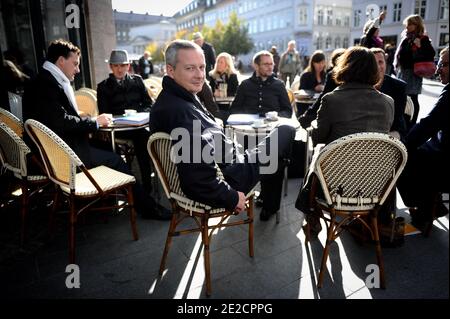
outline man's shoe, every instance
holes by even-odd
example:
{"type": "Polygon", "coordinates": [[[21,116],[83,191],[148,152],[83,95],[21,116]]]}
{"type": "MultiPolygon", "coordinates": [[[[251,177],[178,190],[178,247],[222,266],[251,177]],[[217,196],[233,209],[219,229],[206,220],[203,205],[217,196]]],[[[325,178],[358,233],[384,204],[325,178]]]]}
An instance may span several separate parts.
{"type": "Polygon", "coordinates": [[[275,212],[272,212],[268,210],[263,208],[261,211],[260,216],[260,220],[263,221],[268,221],[273,214],[276,214],[276,210],[275,212]]]}
{"type": "Polygon", "coordinates": [[[142,211],[141,209],[140,214],[143,219],[168,220],[172,219],[172,212],[161,205],[159,204],[155,204],[157,205],[146,209],[142,211]]]}

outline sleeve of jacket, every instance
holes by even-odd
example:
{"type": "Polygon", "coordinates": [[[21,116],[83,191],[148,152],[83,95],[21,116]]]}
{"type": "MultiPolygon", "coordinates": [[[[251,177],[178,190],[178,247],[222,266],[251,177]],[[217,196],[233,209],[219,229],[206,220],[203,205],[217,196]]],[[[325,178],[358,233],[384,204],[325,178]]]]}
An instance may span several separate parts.
{"type": "Polygon", "coordinates": [[[282,82],[281,81],[276,84],[280,86],[279,90],[280,90],[279,100],[279,104],[280,110],[278,113],[279,116],[289,118],[292,116],[292,106],[291,106],[287,92],[282,82]]]}
{"type": "Polygon", "coordinates": [[[391,130],[398,131],[401,137],[405,136],[407,132],[406,124],[404,116],[404,112],[407,98],[406,91],[406,86],[403,82],[397,81],[395,83],[395,93],[396,95],[394,99],[394,120],[392,125],[391,130]]]}
{"type": "Polygon", "coordinates": [[[193,160],[192,156],[194,156],[193,143],[200,140],[201,149],[203,150],[213,143],[209,135],[205,134],[201,134],[193,132],[193,120],[192,114],[189,114],[189,109],[182,113],[176,114],[178,124],[191,133],[188,135],[194,138],[187,143],[184,141],[174,141],[174,145],[177,150],[176,143],[182,143],[181,146],[189,145],[190,151],[190,160],[186,162],[177,163],[177,170],[179,175],[181,188],[186,195],[192,199],[214,207],[224,207],[230,210],[234,210],[238,202],[238,195],[236,190],[232,189],[227,182],[218,178],[215,163],[206,163],[202,157],[199,163],[193,160]]]}
{"type": "Polygon", "coordinates": [[[421,46],[419,50],[422,61],[434,61],[435,51],[428,36],[423,36],[421,39],[421,46]]]}
{"type": "Polygon", "coordinates": [[[231,74],[228,80],[228,84],[227,91],[228,96],[235,96],[237,91],[238,85],[238,79],[236,74],[231,74]]]}
{"type": "Polygon", "coordinates": [[[231,105],[230,109],[231,113],[243,113],[244,111],[245,92],[247,87],[245,82],[243,82],[238,86],[237,90],[236,95],[231,105]]]}
{"type": "Polygon", "coordinates": [[[140,77],[135,77],[135,80],[138,85],[140,91],[142,104],[141,102],[141,104],[142,110],[139,111],[147,111],[147,109],[150,109],[153,104],[153,100],[152,99],[148,93],[147,88],[146,88],[142,78],[140,77]]]}
{"type": "Polygon", "coordinates": [[[99,114],[106,113],[113,113],[110,109],[109,107],[110,103],[108,99],[108,95],[106,86],[106,82],[105,81],[98,84],[97,89],[97,102],[99,114]]]}
{"type": "Polygon", "coordinates": [[[320,143],[326,143],[327,140],[330,133],[332,122],[331,124],[332,115],[329,108],[332,104],[329,100],[329,98],[326,94],[322,99],[322,101],[317,113],[317,128],[312,129],[312,136],[313,144],[316,145],[320,143]]]}
{"type": "Polygon", "coordinates": [[[209,82],[209,83],[211,90],[213,93],[214,94],[216,87],[216,82],[214,78],[212,77],[210,77],[209,82]]]}
{"type": "Polygon", "coordinates": [[[440,96],[434,107],[431,111],[426,117],[421,119],[410,131],[406,137],[405,142],[408,149],[416,149],[424,143],[433,136],[446,125],[448,125],[449,113],[448,102],[449,104],[448,94],[449,96],[448,88],[448,84],[447,84],[440,96]]]}

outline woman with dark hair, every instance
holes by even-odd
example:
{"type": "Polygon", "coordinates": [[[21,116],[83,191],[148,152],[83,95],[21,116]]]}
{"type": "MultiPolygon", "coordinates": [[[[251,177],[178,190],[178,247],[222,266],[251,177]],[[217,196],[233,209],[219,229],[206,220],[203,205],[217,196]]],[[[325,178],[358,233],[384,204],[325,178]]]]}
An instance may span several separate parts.
{"type": "Polygon", "coordinates": [[[319,50],[314,52],[310,59],[308,67],[305,70],[300,77],[300,84],[299,88],[303,90],[307,90],[314,91],[319,93],[323,91],[325,81],[326,71],[325,72],[326,64],[325,56],[323,52],[319,50]]]}
{"type": "Polygon", "coordinates": [[[433,61],[434,59],[435,53],[430,40],[425,34],[425,27],[422,18],[418,15],[409,15],[403,22],[405,29],[402,33],[401,41],[395,54],[394,61],[394,66],[397,70],[397,77],[407,83],[406,92],[411,98],[414,104],[414,112],[413,117],[410,123],[410,127],[415,124],[418,116],[419,110],[418,94],[421,94],[423,78],[414,74],[414,62],[433,61]]]}
{"type": "MultiPolygon", "coordinates": [[[[336,66],[333,71],[333,76],[339,86],[333,91],[324,96],[317,114],[317,128],[313,129],[312,136],[314,144],[321,143],[327,144],[341,137],[351,134],[363,132],[372,132],[389,133],[394,117],[394,102],[392,98],[378,91],[373,87],[378,83],[379,75],[377,62],[373,53],[365,47],[351,47],[339,58],[336,66]]],[[[309,194],[310,194],[314,163],[310,163],[310,169],[298,196],[295,207],[307,215],[308,223],[311,223],[313,233],[320,231],[320,224],[317,217],[310,213],[309,194]]]]}
{"type": "Polygon", "coordinates": [[[374,55],[369,49],[362,47],[351,47],[338,60],[337,65],[333,71],[333,77],[339,86],[333,91],[323,96],[321,104],[317,114],[317,128],[312,131],[312,136],[314,144],[321,143],[328,143],[336,139],[346,135],[361,132],[375,132],[388,133],[392,124],[394,116],[394,102],[392,98],[376,90],[374,86],[379,81],[379,75],[377,63],[374,55]]]}

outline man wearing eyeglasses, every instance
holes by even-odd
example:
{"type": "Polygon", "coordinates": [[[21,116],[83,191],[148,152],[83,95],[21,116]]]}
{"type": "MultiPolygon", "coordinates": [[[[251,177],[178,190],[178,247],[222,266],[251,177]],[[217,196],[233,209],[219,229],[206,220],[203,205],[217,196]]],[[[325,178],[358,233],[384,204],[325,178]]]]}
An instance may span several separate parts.
{"type": "MultiPolygon", "coordinates": [[[[292,108],[287,93],[284,82],[278,79],[273,72],[274,63],[272,54],[268,51],[261,51],[256,53],[253,59],[253,66],[255,71],[251,77],[243,81],[238,88],[237,93],[231,107],[231,113],[259,114],[263,118],[267,112],[275,111],[278,112],[278,116],[289,118],[292,116],[292,108]]],[[[267,221],[272,215],[276,214],[280,207],[283,177],[283,165],[279,165],[277,172],[270,177],[261,181],[261,194],[256,202],[263,207],[260,216],[261,221],[267,221]]]]}
{"type": "MultiPolygon", "coordinates": [[[[413,225],[422,230],[429,223],[433,221],[431,213],[436,201],[436,194],[443,192],[449,193],[450,184],[448,180],[450,155],[449,157],[449,121],[449,46],[440,51],[440,58],[436,72],[440,77],[441,83],[445,85],[437,102],[429,114],[420,120],[409,132],[404,141],[408,149],[408,163],[399,180],[398,187],[404,202],[410,209],[413,225]]],[[[435,217],[441,217],[448,214],[448,210],[439,198],[435,217]]]]}

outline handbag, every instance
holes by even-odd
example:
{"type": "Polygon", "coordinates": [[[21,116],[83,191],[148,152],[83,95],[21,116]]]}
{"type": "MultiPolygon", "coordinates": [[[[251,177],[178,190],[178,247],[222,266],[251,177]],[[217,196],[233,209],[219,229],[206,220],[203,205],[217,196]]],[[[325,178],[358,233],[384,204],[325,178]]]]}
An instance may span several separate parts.
{"type": "Polygon", "coordinates": [[[432,77],[435,73],[436,71],[436,67],[434,62],[432,61],[429,61],[425,62],[418,62],[414,63],[414,73],[416,76],[428,78],[432,77]]]}

